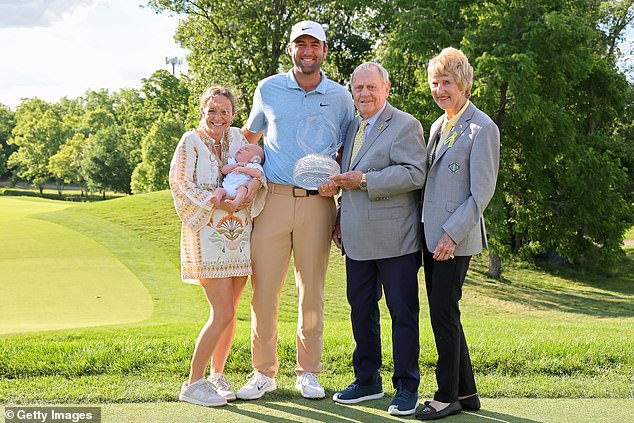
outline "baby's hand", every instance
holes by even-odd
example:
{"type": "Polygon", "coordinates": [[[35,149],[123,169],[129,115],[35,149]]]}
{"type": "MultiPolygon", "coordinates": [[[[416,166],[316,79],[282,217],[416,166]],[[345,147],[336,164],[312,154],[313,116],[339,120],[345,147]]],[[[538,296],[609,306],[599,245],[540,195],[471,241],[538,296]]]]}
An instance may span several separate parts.
{"type": "Polygon", "coordinates": [[[236,164],[229,164],[222,167],[222,173],[225,174],[225,175],[230,173],[233,172],[238,165],[236,164]]]}

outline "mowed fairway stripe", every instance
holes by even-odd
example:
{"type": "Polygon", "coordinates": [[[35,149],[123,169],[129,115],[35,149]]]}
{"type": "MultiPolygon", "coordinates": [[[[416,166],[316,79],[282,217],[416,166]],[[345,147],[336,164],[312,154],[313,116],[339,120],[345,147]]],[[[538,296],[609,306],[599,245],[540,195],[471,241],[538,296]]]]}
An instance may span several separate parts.
{"type": "Polygon", "coordinates": [[[35,214],[60,210],[69,207],[68,203],[41,199],[6,197],[0,197],[0,334],[60,329],[135,322],[146,319],[152,313],[152,299],[141,281],[109,251],[91,239],[66,227],[30,217],[35,214]]]}

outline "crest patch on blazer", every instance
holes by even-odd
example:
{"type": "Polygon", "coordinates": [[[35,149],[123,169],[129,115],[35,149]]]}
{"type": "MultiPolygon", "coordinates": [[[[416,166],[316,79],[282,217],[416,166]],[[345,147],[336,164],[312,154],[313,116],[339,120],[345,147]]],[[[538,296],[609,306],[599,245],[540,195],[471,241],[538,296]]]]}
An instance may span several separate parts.
{"type": "Polygon", "coordinates": [[[453,173],[458,172],[456,171],[460,170],[460,165],[456,162],[452,162],[448,165],[448,169],[453,173]]]}

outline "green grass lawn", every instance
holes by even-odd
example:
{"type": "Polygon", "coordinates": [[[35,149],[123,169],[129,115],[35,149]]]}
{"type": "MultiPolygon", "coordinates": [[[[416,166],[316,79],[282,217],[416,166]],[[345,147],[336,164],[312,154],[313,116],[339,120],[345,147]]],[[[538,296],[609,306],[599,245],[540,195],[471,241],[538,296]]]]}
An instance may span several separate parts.
{"type": "MultiPolygon", "coordinates": [[[[49,332],[5,335],[0,338],[0,404],[63,403],[132,404],[108,407],[116,413],[154,407],[131,403],[176,402],[179,387],[187,373],[195,338],[208,313],[200,288],[179,282],[178,257],[179,222],[167,191],[67,207],[51,201],[39,201],[51,207],[36,210],[39,223],[89,239],[114,256],[144,285],[153,303],[152,315],[142,322],[116,321],[98,328],[79,328],[49,332]]],[[[525,263],[505,263],[504,278],[497,282],[486,277],[487,256],[474,258],[465,286],[462,306],[464,327],[469,343],[481,397],[488,398],[620,398],[621,403],[602,400],[597,404],[630,404],[634,394],[634,248],[627,248],[627,258],[612,278],[565,269],[547,271],[525,263]]],[[[341,412],[330,400],[315,402],[301,400],[293,389],[295,353],[296,297],[291,271],[280,302],[280,373],[277,378],[279,389],[253,406],[242,403],[222,411],[233,417],[222,420],[254,421],[269,414],[280,417],[278,421],[365,421],[354,411],[341,412]],[[346,420],[327,417],[334,413],[349,416],[346,420]],[[320,408],[320,414],[311,413],[310,408],[320,408]]],[[[326,285],[326,325],[322,381],[329,394],[352,381],[351,356],[354,345],[350,327],[342,257],[333,249],[326,285]]],[[[233,387],[242,384],[250,369],[249,330],[251,291],[247,287],[240,306],[237,338],[226,368],[233,387]]],[[[421,396],[430,397],[435,388],[434,367],[436,358],[423,285],[421,283],[421,396]]],[[[515,420],[504,417],[503,408],[517,403],[491,400],[491,409],[484,400],[490,421],[567,421],[539,419],[532,409],[510,414],[515,420]]],[[[383,381],[388,396],[394,392],[389,382],[392,363],[389,317],[384,318],[382,328],[384,351],[383,381]]],[[[165,416],[191,409],[191,414],[221,416],[213,411],[176,404],[157,406],[165,416]]],[[[376,421],[387,420],[383,403],[378,402],[376,421]]],[[[97,284],[104,282],[104,271],[92,275],[97,284]]],[[[179,421],[175,420],[111,420],[107,421],[179,421]]],[[[543,408],[542,402],[532,402],[530,407],[543,408]]],[[[384,302],[381,314],[388,316],[384,302]]],[[[4,271],[0,286],[4,290],[4,271]]],[[[114,320],[119,312],[109,313],[114,320]]],[[[0,197],[0,206],[8,199],[0,197]]]]}
{"type": "Polygon", "coordinates": [[[0,297],[11,301],[3,301],[0,334],[70,328],[131,322],[144,320],[152,314],[152,300],[142,282],[109,250],[94,240],[68,227],[33,218],[33,214],[60,211],[68,207],[68,203],[24,197],[0,197],[0,258],[0,297]]]}
{"type": "Polygon", "coordinates": [[[634,240],[634,227],[633,225],[625,234],[624,240],[634,240]]]}

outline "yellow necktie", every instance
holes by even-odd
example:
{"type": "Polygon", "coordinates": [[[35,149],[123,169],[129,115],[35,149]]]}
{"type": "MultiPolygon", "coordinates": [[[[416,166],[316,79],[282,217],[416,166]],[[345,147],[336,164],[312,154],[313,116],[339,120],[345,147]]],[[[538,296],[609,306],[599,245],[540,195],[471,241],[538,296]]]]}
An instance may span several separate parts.
{"type": "Polygon", "coordinates": [[[352,163],[363,143],[365,135],[365,129],[369,123],[365,120],[362,120],[358,131],[355,136],[354,141],[351,157],[350,163],[352,163]]]}

